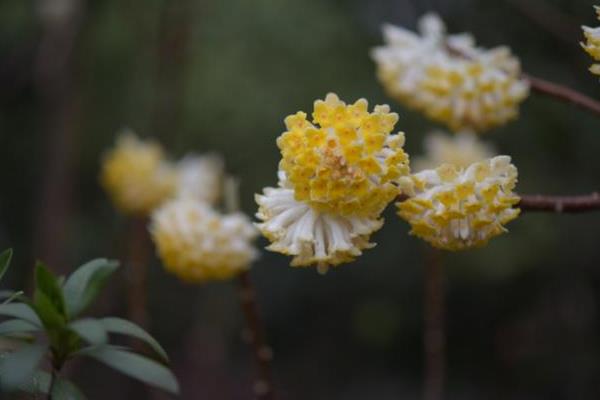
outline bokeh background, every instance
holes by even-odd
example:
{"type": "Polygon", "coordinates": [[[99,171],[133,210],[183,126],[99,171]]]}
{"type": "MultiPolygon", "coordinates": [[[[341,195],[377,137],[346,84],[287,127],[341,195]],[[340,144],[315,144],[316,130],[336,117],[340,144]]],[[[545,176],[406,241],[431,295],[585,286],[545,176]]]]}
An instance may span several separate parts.
{"type": "MultiPolygon", "coordinates": [[[[0,248],[15,247],[17,257],[3,287],[28,288],[34,259],[43,258],[57,271],[67,272],[88,259],[100,256],[123,258],[128,240],[125,219],[118,215],[97,183],[101,153],[112,144],[117,130],[127,125],[144,137],[156,137],[175,158],[189,151],[223,153],[228,170],[242,179],[243,210],[254,214],[253,194],[274,183],[279,156],[274,140],[283,130],[283,117],[299,110],[310,110],[314,100],[333,90],[349,102],[363,96],[373,103],[389,103],[400,116],[398,128],[406,132],[409,153],[420,153],[423,136],[436,125],[388,99],[376,79],[368,50],[381,42],[380,24],[389,22],[414,28],[419,15],[434,10],[443,16],[451,32],[471,31],[482,46],[509,45],[519,57],[526,72],[568,85],[599,99],[600,82],[586,70],[591,61],[579,46],[581,24],[598,25],[590,2],[582,0],[361,0],[137,0],[1,0],[0,5],[0,248]]],[[[528,213],[509,225],[511,233],[495,239],[484,249],[444,256],[448,293],[448,399],[600,399],[600,214],[562,215],[528,213]]],[[[274,354],[275,379],[281,399],[414,399],[421,397],[422,375],[423,264],[428,248],[407,234],[409,228],[388,209],[386,226],[373,238],[380,244],[355,262],[321,276],[311,269],[291,269],[285,256],[264,253],[252,272],[274,354]]],[[[150,330],[170,352],[184,399],[248,399],[255,364],[240,337],[243,322],[233,283],[186,286],[164,272],[152,252],[149,268],[150,330]]],[[[519,192],[557,194],[588,192],[600,187],[600,120],[566,104],[533,94],[522,106],[520,119],[485,135],[520,168],[519,192]]],[[[91,399],[166,398],[91,361],[69,371],[91,399]]],[[[113,280],[96,312],[125,315],[126,267],[113,280]]]]}

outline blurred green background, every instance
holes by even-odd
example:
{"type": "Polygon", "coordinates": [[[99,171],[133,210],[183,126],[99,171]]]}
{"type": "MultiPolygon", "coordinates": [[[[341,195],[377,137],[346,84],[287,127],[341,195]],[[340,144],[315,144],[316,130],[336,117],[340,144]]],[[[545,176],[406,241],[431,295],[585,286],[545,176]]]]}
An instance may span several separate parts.
{"type": "MultiPolygon", "coordinates": [[[[299,110],[310,110],[314,100],[333,90],[348,102],[364,96],[373,104],[388,103],[401,115],[397,128],[406,132],[408,151],[415,156],[421,151],[423,135],[436,126],[386,97],[376,79],[368,50],[381,42],[380,24],[388,22],[415,28],[417,17],[427,11],[438,11],[453,32],[471,31],[482,46],[510,45],[527,72],[568,85],[600,99],[600,82],[586,70],[591,61],[579,46],[581,24],[598,25],[589,1],[559,0],[494,1],[474,0],[300,0],[155,0],[133,1],[103,0],[1,0],[0,11],[0,248],[15,247],[15,266],[3,286],[28,287],[34,259],[39,256],[63,273],[96,256],[124,257],[127,234],[124,219],[117,214],[98,184],[99,159],[120,128],[128,125],[144,137],[157,137],[175,158],[190,151],[223,153],[229,171],[241,177],[244,211],[255,213],[253,194],[274,183],[279,154],[274,139],[284,130],[283,117],[299,110]]],[[[445,255],[448,283],[448,399],[600,399],[600,214],[560,215],[527,213],[508,226],[512,233],[496,238],[485,249],[445,255]]],[[[374,236],[378,246],[353,263],[320,276],[313,269],[290,269],[286,257],[265,252],[252,272],[274,353],[275,378],[281,399],[419,399],[422,385],[422,267],[428,247],[408,235],[408,227],[389,210],[385,227],[374,236]]],[[[240,335],[243,324],[233,282],[190,287],[165,274],[155,256],[149,267],[150,329],[171,354],[184,399],[248,399],[255,365],[240,335]]],[[[588,192],[600,187],[600,120],[566,104],[533,94],[522,106],[520,119],[485,135],[520,168],[519,192],[557,194],[588,192]]],[[[90,361],[69,371],[91,399],[165,398],[161,395],[90,361]]],[[[125,268],[113,280],[97,313],[125,314],[125,268]]]]}

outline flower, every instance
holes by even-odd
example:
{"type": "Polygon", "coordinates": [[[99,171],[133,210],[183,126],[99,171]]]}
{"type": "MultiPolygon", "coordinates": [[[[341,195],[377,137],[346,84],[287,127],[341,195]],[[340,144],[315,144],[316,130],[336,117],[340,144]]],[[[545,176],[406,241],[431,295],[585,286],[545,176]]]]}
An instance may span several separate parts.
{"type": "Polygon", "coordinates": [[[418,171],[435,168],[443,164],[451,164],[461,168],[465,168],[476,162],[493,157],[496,153],[494,148],[491,144],[481,141],[474,133],[466,131],[460,132],[451,136],[438,131],[427,134],[424,142],[425,152],[424,156],[416,158],[413,163],[413,170],[418,171]]]}
{"type": "Polygon", "coordinates": [[[423,239],[435,247],[448,250],[461,250],[485,245],[491,238],[507,231],[503,226],[518,216],[520,210],[512,207],[519,202],[519,197],[513,192],[517,179],[517,170],[508,156],[499,156],[475,163],[466,168],[462,168],[449,164],[445,164],[435,169],[421,171],[412,176],[413,186],[411,196],[407,200],[397,203],[400,216],[411,224],[411,234],[423,239]]]}
{"type": "Polygon", "coordinates": [[[200,156],[193,154],[185,157],[177,164],[178,178],[178,183],[177,196],[179,197],[195,199],[213,205],[218,201],[221,193],[221,183],[224,173],[224,163],[222,158],[217,155],[206,155],[200,156]]]}
{"type": "Polygon", "coordinates": [[[287,129],[277,140],[282,156],[279,169],[285,173],[287,181],[294,192],[295,199],[309,204],[314,209],[338,215],[376,217],[397,194],[397,189],[393,182],[409,172],[408,157],[402,148],[404,144],[404,133],[390,134],[399,116],[390,112],[387,105],[375,106],[374,111],[369,114],[367,100],[361,99],[350,105],[346,105],[334,93],[326,95],[325,101],[317,100],[314,104],[313,123],[307,121],[305,112],[299,112],[284,119],[287,129]]]}
{"type": "Polygon", "coordinates": [[[440,18],[434,14],[426,14],[419,21],[419,35],[403,28],[387,25],[383,27],[385,45],[373,49],[372,56],[377,65],[377,75],[389,95],[407,106],[422,112],[432,119],[445,124],[454,131],[468,130],[483,131],[505,123],[517,116],[519,103],[527,97],[529,90],[528,82],[520,77],[521,72],[519,62],[506,46],[489,49],[475,47],[474,37],[466,33],[450,35],[446,34],[445,27],[440,18]]]}
{"type": "MultiPolygon", "coordinates": [[[[582,26],[583,32],[587,43],[581,43],[581,45],[588,54],[596,61],[600,61],[600,27],[591,28],[593,27],[582,26]]],[[[600,64],[593,64],[589,69],[593,74],[600,75],[600,64]]],[[[594,6],[595,10],[597,14],[598,19],[600,19],[600,7],[594,6]]]]}
{"type": "Polygon", "coordinates": [[[103,186],[118,209],[127,214],[146,215],[175,193],[177,179],[176,170],[165,160],[162,148],[159,144],[153,141],[142,141],[131,132],[126,132],[117,139],[116,146],[104,155],[100,179],[103,186]]]}
{"type": "Polygon", "coordinates": [[[165,203],[152,214],[150,231],[160,257],[166,269],[184,281],[198,283],[207,281],[228,279],[248,269],[252,261],[257,259],[258,253],[251,243],[257,235],[257,231],[248,217],[241,213],[222,215],[203,202],[188,198],[177,198],[165,203]]]}
{"type": "Polygon", "coordinates": [[[272,242],[268,250],[294,256],[291,263],[292,266],[308,266],[316,264],[320,272],[326,272],[328,267],[351,261],[356,257],[362,254],[362,250],[375,246],[369,242],[369,235],[382,226],[383,220],[357,216],[343,216],[317,210],[313,208],[308,204],[295,199],[294,190],[286,185],[285,181],[280,183],[280,188],[264,188],[264,195],[256,195],[256,201],[260,207],[256,215],[263,222],[256,225],[264,236],[272,242]]]}
{"type": "Polygon", "coordinates": [[[362,99],[348,105],[339,99],[337,95],[330,93],[325,99],[315,101],[312,123],[308,121],[306,113],[299,112],[284,119],[287,129],[276,141],[283,157],[279,165],[279,188],[267,188],[255,198],[259,206],[257,217],[263,222],[256,225],[272,243],[267,249],[294,256],[291,266],[306,266],[317,264],[320,271],[325,271],[327,267],[350,261],[365,249],[374,246],[369,241],[370,234],[381,227],[382,221],[379,217],[383,210],[399,193],[397,182],[409,175],[408,156],[403,150],[404,133],[390,134],[399,117],[385,105],[374,106],[374,112],[369,112],[367,100],[362,99]]]}

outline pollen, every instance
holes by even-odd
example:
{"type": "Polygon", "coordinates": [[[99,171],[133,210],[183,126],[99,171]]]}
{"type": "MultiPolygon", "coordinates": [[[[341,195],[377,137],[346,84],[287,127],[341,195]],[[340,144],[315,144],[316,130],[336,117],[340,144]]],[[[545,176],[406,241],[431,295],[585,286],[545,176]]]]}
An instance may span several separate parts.
{"type": "Polygon", "coordinates": [[[307,113],[299,112],[284,119],[287,130],[276,140],[282,156],[279,168],[286,174],[289,185],[293,188],[295,200],[305,202],[316,210],[342,216],[356,216],[369,217],[378,216],[385,207],[399,192],[394,180],[409,174],[408,155],[403,151],[404,133],[391,134],[399,115],[390,112],[389,106],[376,106],[372,113],[368,111],[368,102],[363,98],[349,105],[340,100],[337,95],[329,93],[324,100],[315,101],[311,121],[307,121],[307,113]]]}

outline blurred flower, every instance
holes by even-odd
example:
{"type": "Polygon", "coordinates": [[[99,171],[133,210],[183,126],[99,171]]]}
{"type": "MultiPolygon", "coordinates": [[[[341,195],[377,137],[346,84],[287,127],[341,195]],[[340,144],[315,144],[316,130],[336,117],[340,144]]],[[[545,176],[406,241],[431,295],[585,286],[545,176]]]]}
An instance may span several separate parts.
{"type": "Polygon", "coordinates": [[[210,280],[230,279],[250,267],[251,262],[257,258],[258,254],[252,243],[258,233],[249,218],[240,213],[222,215],[203,202],[187,198],[181,198],[168,201],[152,214],[150,231],[161,259],[166,269],[184,281],[198,283],[210,280]]]}
{"type": "Polygon", "coordinates": [[[518,216],[520,210],[511,207],[519,202],[519,197],[513,192],[517,179],[517,170],[508,156],[499,156],[475,163],[464,169],[449,164],[445,164],[435,169],[422,171],[412,176],[413,186],[411,196],[408,200],[398,203],[399,215],[411,224],[411,233],[425,240],[435,247],[448,250],[460,250],[484,245],[493,237],[507,231],[503,226],[518,216]]]}
{"type": "Polygon", "coordinates": [[[204,202],[213,205],[218,201],[221,194],[221,184],[224,173],[224,164],[223,160],[219,155],[189,155],[185,157],[178,163],[177,168],[179,181],[178,182],[177,196],[183,198],[189,198],[204,202]]]}
{"type": "MultiPolygon", "coordinates": [[[[590,28],[592,27],[582,26],[582,27],[586,41],[586,43],[581,43],[581,45],[588,54],[593,57],[595,61],[600,61],[600,27],[590,28]]],[[[596,75],[600,75],[600,64],[593,64],[589,70],[596,75]]],[[[597,14],[599,20],[600,18],[600,7],[595,6],[595,8],[597,14]]]]}
{"type": "Polygon", "coordinates": [[[376,106],[370,114],[367,101],[362,98],[353,104],[347,105],[334,94],[329,93],[324,101],[318,100],[314,102],[313,123],[309,122],[302,111],[285,118],[287,130],[276,140],[283,156],[279,166],[280,189],[267,188],[256,199],[260,207],[257,215],[264,223],[258,225],[264,235],[274,243],[267,249],[295,256],[291,265],[300,266],[318,264],[323,271],[327,265],[336,265],[350,260],[361,253],[362,249],[373,247],[368,241],[369,234],[381,227],[380,215],[383,210],[398,194],[396,182],[409,174],[408,155],[403,151],[404,133],[390,134],[398,118],[397,114],[391,113],[387,105],[376,106]]]}
{"type": "Polygon", "coordinates": [[[146,215],[175,193],[177,181],[177,175],[175,169],[165,160],[162,148],[159,144],[153,141],[142,141],[130,131],[120,135],[114,148],[107,152],[104,156],[101,171],[101,183],[118,209],[127,214],[146,215]]]}
{"type": "Polygon", "coordinates": [[[419,35],[406,29],[389,25],[383,27],[385,45],[372,50],[372,56],[376,63],[378,77],[389,95],[404,104],[425,113],[429,118],[445,124],[455,131],[467,130],[482,131],[503,124],[517,116],[519,103],[527,97],[529,90],[527,81],[520,78],[520,64],[507,47],[499,47],[489,50],[476,47],[474,39],[469,33],[447,35],[444,24],[436,14],[426,14],[419,21],[419,35]]]}
{"type": "Polygon", "coordinates": [[[444,164],[451,164],[461,168],[465,168],[474,163],[480,161],[493,157],[496,153],[494,148],[491,144],[481,141],[473,132],[460,132],[455,135],[450,135],[437,131],[428,134],[424,141],[425,152],[424,156],[415,158],[413,165],[413,170],[418,172],[425,169],[432,169],[444,164]]]}

